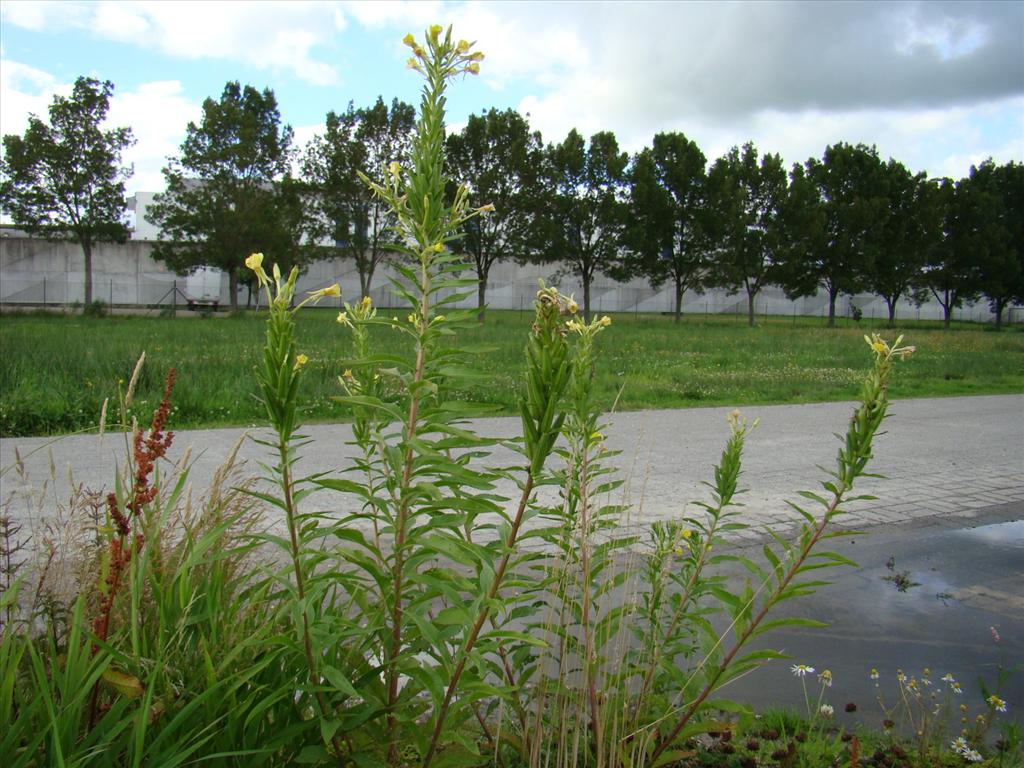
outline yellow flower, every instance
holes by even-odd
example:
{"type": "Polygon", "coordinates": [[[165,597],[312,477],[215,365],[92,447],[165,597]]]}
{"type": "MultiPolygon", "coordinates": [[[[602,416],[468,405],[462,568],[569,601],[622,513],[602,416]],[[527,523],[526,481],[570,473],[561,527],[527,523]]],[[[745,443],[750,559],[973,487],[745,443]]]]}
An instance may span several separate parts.
{"type": "Polygon", "coordinates": [[[693,535],[693,531],[690,529],[685,529],[682,533],[682,535],[684,539],[689,540],[693,535]]]}
{"type": "Polygon", "coordinates": [[[261,271],[264,254],[256,252],[246,258],[245,263],[246,267],[255,272],[261,271]]]}
{"type": "Polygon", "coordinates": [[[600,320],[600,324],[602,327],[606,327],[610,326],[612,321],[609,316],[605,315],[600,320]]]}
{"type": "Polygon", "coordinates": [[[464,54],[468,52],[472,44],[464,39],[460,39],[457,45],[456,51],[460,54],[464,54]]]}
{"type": "Polygon", "coordinates": [[[404,44],[410,47],[414,47],[416,44],[415,38],[412,33],[407,33],[403,39],[404,44]]]}
{"type": "Polygon", "coordinates": [[[303,366],[308,363],[308,357],[304,354],[299,353],[296,357],[294,366],[294,370],[298,370],[303,366]]]}
{"type": "Polygon", "coordinates": [[[347,369],[343,372],[342,376],[345,380],[350,381],[354,381],[354,376],[351,369],[347,369]]]}
{"type": "Polygon", "coordinates": [[[337,316],[336,321],[344,326],[350,326],[351,324],[348,317],[346,312],[342,311],[337,316]]]}
{"type": "Polygon", "coordinates": [[[392,161],[389,165],[389,172],[393,177],[397,179],[401,172],[401,167],[400,163],[396,161],[392,161]]]}
{"type": "Polygon", "coordinates": [[[493,203],[489,203],[482,206],[477,211],[482,214],[494,212],[496,209],[493,203]]]}
{"type": "Polygon", "coordinates": [[[436,253],[440,253],[444,251],[444,245],[441,243],[436,243],[432,246],[432,250],[436,253]]]}
{"type": "Polygon", "coordinates": [[[674,551],[674,553],[678,556],[682,556],[684,555],[684,551],[682,547],[676,547],[674,551]]]}
{"type": "Polygon", "coordinates": [[[315,301],[325,297],[341,297],[341,292],[340,285],[336,283],[325,288],[307,292],[309,295],[311,300],[315,301]]]}
{"type": "Polygon", "coordinates": [[[574,299],[570,298],[568,305],[568,309],[571,314],[577,314],[579,309],[578,304],[574,299]]]}
{"type": "Polygon", "coordinates": [[[443,31],[443,27],[439,24],[435,24],[430,26],[428,31],[431,38],[435,40],[439,37],[440,33],[443,31]]]}
{"type": "Polygon", "coordinates": [[[367,295],[362,297],[361,303],[364,310],[369,310],[372,302],[371,297],[367,295]]]}
{"type": "Polygon", "coordinates": [[[466,67],[466,71],[474,75],[479,75],[480,71],[480,67],[478,63],[472,62],[466,67]]]}
{"type": "Polygon", "coordinates": [[[407,320],[410,324],[414,324],[417,322],[417,318],[415,314],[414,313],[410,313],[407,318],[407,320]]]}

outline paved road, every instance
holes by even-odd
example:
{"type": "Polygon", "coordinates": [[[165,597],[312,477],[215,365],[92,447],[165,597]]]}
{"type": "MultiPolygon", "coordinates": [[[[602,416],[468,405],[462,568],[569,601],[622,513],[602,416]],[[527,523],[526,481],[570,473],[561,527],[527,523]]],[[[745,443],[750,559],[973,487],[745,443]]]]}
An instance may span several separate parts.
{"type": "MultiPolygon", "coordinates": [[[[892,404],[885,433],[876,440],[873,470],[887,475],[885,480],[866,479],[859,490],[879,496],[879,501],[856,503],[849,521],[858,527],[952,525],[974,520],[1019,519],[1024,508],[1024,395],[904,400],[892,404]]],[[[634,506],[627,523],[640,525],[695,509],[687,504],[707,497],[704,485],[727,437],[726,408],[634,412],[615,415],[606,434],[609,447],[621,450],[625,500],[634,506]]],[[[758,526],[781,525],[794,519],[784,501],[801,489],[815,489],[823,475],[816,465],[832,466],[838,445],[834,432],[843,432],[853,407],[851,403],[751,407],[743,413],[762,422],[748,440],[742,485],[751,490],[743,496],[745,520],[758,526]]],[[[122,435],[108,434],[103,437],[0,438],[0,497],[16,520],[38,522],[67,501],[74,484],[98,491],[112,486],[117,463],[122,462],[126,446],[122,435]],[[16,450],[23,459],[25,474],[15,468],[16,450]]],[[[193,463],[190,478],[197,493],[208,486],[213,473],[245,432],[239,428],[178,432],[168,458],[179,460],[188,449],[193,463]]],[[[304,430],[313,440],[303,453],[302,472],[336,471],[348,464],[350,429],[344,425],[313,425],[304,430]]],[[[479,433],[511,437],[519,427],[517,419],[495,418],[476,421],[479,433]]],[[[239,450],[244,472],[255,475],[267,449],[246,439],[239,450]]],[[[318,493],[309,502],[320,508],[340,508],[347,499],[318,493]]]]}

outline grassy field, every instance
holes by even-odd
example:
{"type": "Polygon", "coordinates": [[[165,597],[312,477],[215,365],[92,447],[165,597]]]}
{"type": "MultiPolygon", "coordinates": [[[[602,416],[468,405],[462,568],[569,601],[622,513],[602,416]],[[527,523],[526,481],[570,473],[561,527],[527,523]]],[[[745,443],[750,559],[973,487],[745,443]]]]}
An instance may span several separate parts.
{"type": "MultiPolygon", "coordinates": [[[[128,378],[141,351],[148,356],[138,392],[137,412],[146,417],[158,401],[164,373],[171,365],[179,369],[172,428],[262,424],[261,405],[255,400],[252,367],[264,333],[263,316],[247,315],[217,319],[140,317],[83,318],[78,316],[8,315],[0,319],[0,431],[5,436],[68,433],[96,425],[104,398],[116,396],[118,380],[128,378]]],[[[862,335],[872,329],[868,322],[827,330],[819,318],[768,318],[752,329],[736,317],[687,318],[678,327],[661,315],[613,315],[614,326],[601,339],[601,368],[598,391],[609,407],[616,401],[619,410],[842,400],[856,396],[856,382],[869,362],[862,335]]],[[[1024,330],[1019,325],[1000,333],[968,323],[943,332],[939,324],[910,321],[894,331],[874,327],[888,337],[903,332],[920,352],[902,367],[891,396],[910,397],[1024,392],[1024,330]]],[[[486,377],[479,386],[457,393],[462,400],[493,403],[500,413],[512,413],[519,385],[523,347],[530,314],[491,311],[486,324],[462,331],[464,343],[481,348],[472,358],[486,377]]],[[[300,349],[310,357],[305,384],[306,422],[344,420],[346,415],[331,397],[338,393],[337,377],[350,350],[347,332],[334,322],[335,310],[311,310],[299,314],[300,349]]],[[[381,328],[376,340],[381,351],[397,352],[404,336],[381,328]]]]}

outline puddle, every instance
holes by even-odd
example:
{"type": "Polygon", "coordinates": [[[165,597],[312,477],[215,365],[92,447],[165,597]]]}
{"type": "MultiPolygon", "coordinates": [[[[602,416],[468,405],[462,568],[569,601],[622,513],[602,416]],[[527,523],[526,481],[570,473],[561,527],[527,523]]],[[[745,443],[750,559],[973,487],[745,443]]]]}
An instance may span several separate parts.
{"type": "MultiPolygon", "coordinates": [[[[841,722],[878,725],[885,716],[877,702],[879,692],[890,706],[899,694],[896,676],[898,668],[919,679],[927,666],[936,685],[947,672],[961,683],[963,694],[954,702],[968,704],[973,715],[985,710],[979,680],[994,690],[1000,672],[1024,661],[1024,520],[956,530],[928,529],[890,532],[834,540],[831,548],[859,563],[859,568],[831,571],[832,585],[820,589],[817,594],[781,605],[775,614],[817,618],[831,625],[821,630],[792,629],[772,633],[760,647],[778,648],[793,656],[792,662],[774,662],[722,692],[724,697],[746,702],[758,708],[775,704],[804,710],[804,695],[799,679],[790,674],[789,665],[800,663],[832,671],[834,684],[824,695],[841,722]],[[891,579],[904,574],[913,585],[901,592],[891,579]],[[855,715],[843,712],[848,701],[858,705],[855,715]],[[869,674],[873,667],[879,670],[878,689],[869,674]]],[[[1024,724],[1024,668],[1003,684],[999,695],[1011,704],[1005,717],[1024,724]]]]}

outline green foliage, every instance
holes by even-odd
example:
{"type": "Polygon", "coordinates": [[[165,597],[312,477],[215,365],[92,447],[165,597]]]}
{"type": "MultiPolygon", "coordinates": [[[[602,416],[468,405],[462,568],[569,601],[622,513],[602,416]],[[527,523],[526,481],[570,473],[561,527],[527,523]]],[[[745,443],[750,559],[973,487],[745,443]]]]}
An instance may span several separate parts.
{"type": "Polygon", "coordinates": [[[680,322],[683,294],[688,290],[702,291],[714,241],[711,235],[716,226],[707,198],[706,158],[694,141],[679,133],[660,133],[654,136],[652,148],[643,150],[634,158],[630,173],[630,221],[623,237],[628,251],[615,273],[626,278],[642,273],[655,288],[669,281],[673,284],[675,300],[674,314],[676,322],[680,322]]]}
{"type": "Polygon", "coordinates": [[[129,234],[123,218],[126,206],[124,183],[132,170],[120,165],[122,151],[134,143],[131,128],[100,130],[109,110],[109,100],[114,88],[112,82],[78,77],[70,97],[56,96],[49,108],[49,126],[32,114],[24,136],[8,135],[3,137],[4,154],[0,161],[0,209],[10,215],[15,224],[31,234],[39,234],[49,239],[68,240],[81,244],[85,263],[84,304],[92,304],[92,246],[100,242],[123,242],[129,234]]]}
{"type": "Polygon", "coordinates": [[[582,284],[584,318],[589,321],[592,313],[590,290],[593,279],[598,273],[613,269],[617,260],[622,231],[626,221],[625,194],[628,154],[620,152],[616,138],[612,132],[600,132],[591,137],[589,144],[574,128],[561,144],[547,146],[543,163],[546,204],[542,206],[538,223],[544,244],[540,253],[545,260],[567,262],[572,273],[582,284]]]}
{"type": "Polygon", "coordinates": [[[482,116],[471,115],[462,131],[446,138],[446,171],[455,185],[464,185],[469,190],[470,202],[473,207],[494,206],[488,215],[474,218],[466,222],[456,248],[472,263],[478,282],[478,298],[479,320],[484,318],[487,283],[491,265],[512,259],[524,260],[538,247],[535,220],[539,208],[539,173],[542,143],[539,132],[530,132],[526,118],[510,108],[502,112],[492,109],[482,116]]]}
{"type": "Polygon", "coordinates": [[[351,103],[344,113],[328,112],[325,134],[316,136],[306,148],[302,161],[303,177],[309,187],[314,210],[310,230],[312,239],[331,239],[336,245],[320,251],[322,255],[338,254],[353,260],[359,275],[361,296],[368,296],[375,270],[394,249],[393,229],[396,223],[393,211],[362,182],[359,175],[378,176],[390,161],[406,161],[415,118],[415,109],[410,105],[394,99],[389,109],[380,97],[372,108],[355,109],[351,103]]]}
{"type": "MultiPolygon", "coordinates": [[[[874,360],[834,465],[818,491],[800,491],[800,529],[792,541],[774,533],[760,561],[728,555],[726,535],[743,527],[736,519],[745,438],[754,427],[736,411],[701,514],[652,527],[648,544],[619,525],[625,510],[615,502],[614,454],[604,446],[599,340],[612,324],[609,318],[579,318],[576,301],[543,284],[537,293],[517,400],[523,438],[504,441],[476,434],[468,420],[482,412],[460,398],[463,382],[477,376],[458,334],[479,326],[452,306],[475,287],[448,246],[486,206],[472,207],[463,185],[447,204],[443,157],[445,89],[451,78],[478,71],[482,54],[433,25],[422,44],[409,35],[410,66],[426,79],[408,166],[392,161],[385,181],[364,180],[395,214],[398,248],[408,257],[392,287],[412,308],[406,318],[381,319],[368,298],[346,304],[335,325],[348,331],[352,359],[339,378],[339,399],[352,413],[357,460],[335,473],[300,478],[302,381],[311,371],[298,320],[308,304],[341,294],[336,284],[296,301],[297,268],[264,270],[262,252],[244,260],[267,299],[265,338],[254,368],[259,397],[272,433],[257,440],[273,455],[260,487],[239,488],[222,472],[197,511],[187,493],[187,472],[164,474],[155,465],[171,440],[164,434],[173,374],[146,437],[134,428],[124,476],[94,513],[98,519],[68,611],[43,609],[31,600],[19,622],[6,622],[0,642],[0,713],[14,717],[0,744],[16,765],[181,765],[199,760],[219,765],[482,766],[492,764],[619,767],[670,765],[695,755],[694,737],[731,729],[724,717],[750,713],[718,695],[724,685],[782,653],[746,650],[749,641],[778,627],[817,625],[809,620],[768,617],[779,605],[826,585],[819,573],[850,562],[818,545],[840,533],[834,527],[871,457],[873,440],[888,411],[888,385],[895,363],[913,350],[867,336],[874,360]],[[281,513],[285,530],[258,525],[249,505],[254,499],[281,513]],[[720,567],[737,560],[750,575],[744,582],[725,580],[720,567]],[[514,451],[514,460],[498,466],[489,449],[500,442],[514,451]],[[399,341],[384,352],[375,329],[399,341]]],[[[127,428],[143,371],[141,359],[121,400],[120,425],[127,428]]],[[[599,139],[591,151],[613,150],[599,139]]]]}
{"type": "Polygon", "coordinates": [[[786,246],[784,214],[787,194],[787,179],[780,155],[767,154],[758,162],[758,153],[753,144],[747,143],[741,152],[735,147],[713,165],[708,175],[710,205],[715,211],[718,240],[714,258],[710,264],[709,284],[720,286],[734,292],[744,288],[748,298],[748,325],[754,325],[755,301],[758,294],[766,285],[779,281],[778,274],[786,246]]]}
{"type": "Polygon", "coordinates": [[[163,171],[168,190],[157,197],[147,216],[151,222],[160,227],[160,240],[152,255],[182,274],[204,265],[224,270],[229,276],[230,307],[236,310],[238,282],[246,255],[264,249],[276,262],[287,269],[303,260],[298,244],[305,227],[305,207],[299,184],[288,175],[293,134],[289,125],[282,126],[275,96],[268,88],[261,92],[250,86],[229,81],[219,100],[205,99],[201,124],[189,123],[179,156],[172,159],[163,171]]]}

